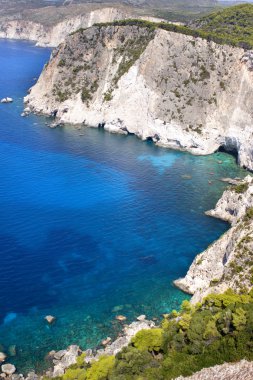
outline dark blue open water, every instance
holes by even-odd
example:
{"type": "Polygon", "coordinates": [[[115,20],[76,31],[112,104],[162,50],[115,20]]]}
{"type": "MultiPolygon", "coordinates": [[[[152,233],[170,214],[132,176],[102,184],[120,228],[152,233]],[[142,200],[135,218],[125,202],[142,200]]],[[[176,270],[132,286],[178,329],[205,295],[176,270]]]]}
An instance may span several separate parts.
{"type": "Polygon", "coordinates": [[[47,49],[36,48],[26,42],[0,41],[0,97],[11,96],[15,100],[13,104],[0,105],[0,248],[1,252],[0,301],[0,348],[8,352],[9,345],[16,345],[17,355],[8,359],[17,365],[19,370],[25,371],[31,368],[41,368],[41,362],[48,350],[65,348],[69,344],[77,343],[84,348],[95,346],[108,335],[114,336],[120,327],[114,321],[117,312],[126,315],[130,321],[143,312],[152,318],[177,307],[186,296],[171,285],[173,280],[185,274],[195,255],[216,239],[228,228],[227,224],[204,215],[204,211],[213,207],[224,187],[220,177],[245,175],[244,171],[237,167],[233,156],[221,153],[206,157],[195,157],[189,154],[157,148],[151,143],[143,142],[132,136],[112,135],[96,129],[79,130],[71,127],[53,130],[45,126],[45,118],[34,116],[21,118],[23,96],[39,74],[50,53],[47,49]],[[58,321],[52,326],[47,326],[43,318],[48,314],[56,315],[58,321]],[[190,175],[192,179],[184,179],[185,175],[190,175]]]}

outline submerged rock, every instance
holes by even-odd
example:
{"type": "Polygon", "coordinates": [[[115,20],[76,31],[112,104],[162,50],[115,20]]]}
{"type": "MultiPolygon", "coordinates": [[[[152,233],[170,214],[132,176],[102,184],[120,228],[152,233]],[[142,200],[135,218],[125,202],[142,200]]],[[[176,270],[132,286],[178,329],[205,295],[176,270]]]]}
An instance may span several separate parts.
{"type": "Polygon", "coordinates": [[[55,122],[47,125],[49,126],[49,127],[53,129],[58,127],[62,127],[65,125],[63,123],[59,122],[55,122]]]}
{"type": "Polygon", "coordinates": [[[243,182],[243,180],[239,178],[234,178],[224,177],[226,178],[222,178],[221,181],[224,182],[225,182],[231,185],[235,185],[239,184],[243,182]]]}
{"type": "Polygon", "coordinates": [[[0,353],[0,362],[4,362],[7,356],[5,353],[1,352],[0,353]]]}
{"type": "Polygon", "coordinates": [[[11,375],[15,373],[16,369],[16,367],[14,365],[10,364],[3,364],[1,367],[2,372],[6,374],[7,375],[11,375]]]}
{"type": "Polygon", "coordinates": [[[128,318],[127,317],[123,315],[118,315],[114,318],[116,318],[116,320],[123,322],[124,321],[128,318]]]}
{"type": "Polygon", "coordinates": [[[47,315],[44,319],[50,324],[53,324],[51,323],[55,322],[56,318],[55,317],[51,315],[47,315]]]}
{"type": "Polygon", "coordinates": [[[25,107],[22,113],[21,114],[22,117],[24,117],[28,116],[31,112],[31,111],[30,107],[25,107]]]}
{"type": "Polygon", "coordinates": [[[9,355],[13,357],[14,356],[16,356],[16,345],[11,345],[11,347],[10,345],[8,349],[9,355]]]}
{"type": "Polygon", "coordinates": [[[141,315],[136,318],[138,321],[142,321],[146,320],[146,315],[141,315]]]}
{"type": "Polygon", "coordinates": [[[26,378],[26,380],[38,380],[39,378],[39,377],[35,372],[31,371],[32,372],[29,372],[26,378]]]}
{"type": "Polygon", "coordinates": [[[119,305],[115,306],[112,310],[112,312],[117,312],[121,311],[124,307],[123,305],[119,305]]]}
{"type": "Polygon", "coordinates": [[[109,337],[108,337],[101,342],[103,346],[107,346],[111,341],[112,339],[109,337]]]}

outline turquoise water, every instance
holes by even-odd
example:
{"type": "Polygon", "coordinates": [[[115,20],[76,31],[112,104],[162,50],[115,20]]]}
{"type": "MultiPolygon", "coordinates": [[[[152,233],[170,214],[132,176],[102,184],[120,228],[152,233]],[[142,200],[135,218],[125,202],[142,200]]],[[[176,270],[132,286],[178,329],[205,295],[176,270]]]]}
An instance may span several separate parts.
{"type": "Polygon", "coordinates": [[[70,126],[59,129],[51,129],[45,126],[45,118],[34,116],[22,119],[22,99],[49,57],[50,50],[37,48],[26,42],[0,41],[0,98],[10,96],[14,98],[14,104],[0,105],[0,224],[1,273],[0,280],[0,343],[8,354],[9,346],[16,345],[17,355],[8,359],[17,365],[19,371],[42,368],[44,355],[52,349],[61,349],[70,344],[79,344],[84,348],[97,346],[102,339],[109,335],[115,337],[121,326],[114,318],[118,313],[126,315],[129,322],[142,313],[152,318],[179,307],[182,299],[188,297],[172,286],[172,281],[185,274],[195,255],[205,248],[228,228],[228,224],[204,215],[204,211],[213,207],[226,185],[219,180],[225,176],[243,176],[246,172],[237,167],[233,157],[222,152],[206,157],[195,157],[189,154],[162,149],[149,142],[143,142],[132,136],[112,135],[101,130],[83,128],[79,130],[70,126]],[[48,313],[57,317],[56,323],[49,327],[43,319],[48,313]]]}

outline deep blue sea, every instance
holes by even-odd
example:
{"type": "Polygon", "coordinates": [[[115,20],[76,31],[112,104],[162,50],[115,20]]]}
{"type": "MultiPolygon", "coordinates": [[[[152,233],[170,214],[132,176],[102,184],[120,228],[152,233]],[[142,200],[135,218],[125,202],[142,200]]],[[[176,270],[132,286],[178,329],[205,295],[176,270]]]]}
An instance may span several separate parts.
{"type": "Polygon", "coordinates": [[[133,136],[114,135],[94,128],[79,129],[69,126],[52,130],[46,126],[44,117],[32,116],[22,119],[23,97],[34,82],[50,55],[50,50],[38,48],[27,42],[7,41],[1,40],[0,45],[0,98],[7,96],[14,97],[14,104],[0,104],[0,256],[1,260],[0,297],[0,350],[7,352],[12,345],[16,345],[16,355],[7,359],[17,365],[19,371],[43,368],[43,358],[49,350],[66,348],[70,344],[77,344],[84,348],[97,346],[101,340],[109,335],[115,337],[120,328],[119,322],[115,322],[115,316],[120,313],[126,315],[130,323],[138,315],[145,314],[151,319],[178,307],[187,296],[172,286],[172,281],[185,274],[195,255],[206,248],[213,240],[218,238],[229,226],[224,222],[205,216],[204,211],[213,207],[226,185],[219,180],[225,176],[242,176],[246,173],[237,166],[234,157],[223,153],[202,157],[155,147],[151,142],[143,142],[133,136]],[[54,325],[48,326],[44,320],[46,314],[53,314],[57,319],[54,325]]]}

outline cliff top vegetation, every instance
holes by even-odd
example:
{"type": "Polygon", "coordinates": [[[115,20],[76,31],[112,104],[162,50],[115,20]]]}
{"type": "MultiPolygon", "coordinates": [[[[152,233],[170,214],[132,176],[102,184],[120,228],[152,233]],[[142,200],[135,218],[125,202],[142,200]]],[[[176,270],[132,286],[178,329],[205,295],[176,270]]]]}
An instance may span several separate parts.
{"type": "Polygon", "coordinates": [[[160,28],[169,31],[206,39],[210,41],[213,41],[219,44],[224,44],[249,49],[253,48],[253,4],[242,4],[244,5],[234,6],[212,14],[201,19],[194,23],[187,25],[179,25],[163,22],[156,23],[144,20],[134,19],[121,20],[108,23],[95,24],[95,26],[100,27],[113,25],[118,26],[136,25],[153,29],[160,28]]]}
{"type": "Polygon", "coordinates": [[[212,13],[199,19],[192,24],[193,27],[205,32],[217,35],[218,36],[223,39],[229,38],[235,45],[240,46],[247,48],[252,48],[253,44],[253,4],[241,4],[218,11],[212,13]]]}

